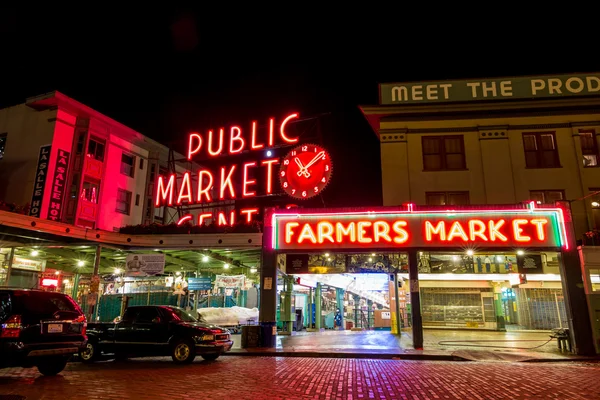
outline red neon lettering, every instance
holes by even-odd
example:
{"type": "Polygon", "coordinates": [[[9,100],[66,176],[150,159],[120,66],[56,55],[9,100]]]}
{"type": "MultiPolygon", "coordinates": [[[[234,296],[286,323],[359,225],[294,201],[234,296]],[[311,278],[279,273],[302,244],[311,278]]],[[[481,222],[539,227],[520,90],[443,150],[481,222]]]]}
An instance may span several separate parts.
{"type": "Polygon", "coordinates": [[[462,226],[459,221],[455,221],[451,226],[450,231],[447,238],[447,241],[452,241],[455,237],[459,237],[465,241],[465,242],[469,240],[462,226]]]}
{"type": "Polygon", "coordinates": [[[217,225],[220,226],[224,226],[228,225],[227,220],[226,220],[224,212],[220,211],[219,213],[218,211],[218,221],[217,225]]]}
{"type": "Polygon", "coordinates": [[[491,219],[488,224],[489,227],[489,231],[490,241],[496,241],[497,237],[500,241],[506,242],[508,240],[507,237],[500,232],[500,228],[505,224],[505,221],[506,220],[502,219],[495,222],[491,219]]]}
{"type": "Polygon", "coordinates": [[[512,221],[514,237],[516,241],[521,242],[529,242],[531,241],[531,237],[526,235],[522,235],[523,231],[521,227],[521,225],[527,224],[529,221],[525,219],[516,219],[512,221]]]}
{"type": "Polygon", "coordinates": [[[397,221],[393,223],[392,228],[393,230],[398,236],[395,237],[394,240],[395,243],[400,244],[404,243],[409,239],[409,235],[407,230],[403,229],[408,225],[407,221],[397,221]]]}
{"type": "Polygon", "coordinates": [[[192,220],[193,216],[188,214],[188,215],[183,216],[177,223],[178,227],[179,226],[183,224],[188,221],[192,220]]]}
{"type": "Polygon", "coordinates": [[[217,156],[221,153],[223,149],[224,133],[224,129],[222,128],[220,129],[219,130],[219,146],[217,150],[216,151],[212,150],[213,144],[212,145],[213,140],[213,136],[214,132],[210,129],[208,136],[209,136],[208,141],[208,151],[211,156],[217,156]]]}
{"type": "Polygon", "coordinates": [[[294,222],[289,222],[285,224],[285,242],[289,244],[292,240],[292,237],[294,234],[293,228],[298,227],[300,223],[294,222]]]}
{"type": "Polygon", "coordinates": [[[262,161],[261,165],[267,165],[267,179],[266,190],[267,194],[272,194],[272,181],[273,173],[272,169],[274,164],[278,163],[280,161],[277,159],[269,159],[271,160],[266,160],[262,161]]]}
{"type": "Polygon", "coordinates": [[[173,174],[169,176],[167,187],[165,188],[164,184],[164,180],[163,176],[159,176],[158,179],[156,200],[155,206],[159,206],[161,204],[161,200],[166,201],[168,196],[168,204],[170,207],[173,203],[173,191],[175,179],[175,175],[173,174]]]}
{"type": "Polygon", "coordinates": [[[232,210],[230,213],[230,224],[231,226],[235,225],[235,211],[232,210]]]}
{"type": "Polygon", "coordinates": [[[264,147],[264,144],[258,144],[256,143],[257,123],[258,122],[254,121],[252,123],[252,128],[251,145],[251,149],[253,150],[260,149],[264,147]]]}
{"type": "Polygon", "coordinates": [[[480,238],[484,241],[488,241],[488,238],[485,236],[486,226],[484,222],[480,220],[478,220],[472,219],[474,220],[469,220],[469,236],[471,241],[476,241],[477,236],[478,237],[480,238]]]}
{"type": "Polygon", "coordinates": [[[197,198],[198,203],[202,203],[202,195],[204,194],[206,198],[207,203],[211,202],[212,197],[209,191],[210,191],[213,185],[213,176],[211,172],[207,170],[200,170],[198,177],[198,189],[199,187],[197,198]],[[206,185],[204,182],[204,178],[205,174],[208,179],[206,185]]]}
{"type": "Polygon", "coordinates": [[[343,238],[344,236],[348,236],[351,243],[357,242],[356,241],[356,234],[355,223],[351,221],[345,229],[343,224],[338,222],[337,224],[336,222],[336,238],[338,243],[343,243],[343,238]]]}
{"type": "Polygon", "coordinates": [[[280,131],[280,135],[283,140],[288,143],[294,143],[298,141],[298,138],[291,138],[287,137],[285,132],[285,128],[287,124],[291,119],[297,118],[300,116],[296,113],[293,113],[285,118],[281,124],[280,131]]]}
{"type": "Polygon", "coordinates": [[[328,239],[331,243],[334,243],[333,234],[334,229],[333,225],[329,222],[325,221],[322,221],[317,224],[317,239],[318,243],[324,243],[324,239],[328,239]]]}
{"type": "Polygon", "coordinates": [[[444,221],[439,221],[435,228],[433,225],[430,221],[425,221],[425,226],[426,240],[430,242],[433,240],[433,234],[435,234],[439,235],[441,241],[445,241],[446,239],[445,225],[444,221]]]}
{"type": "Polygon", "coordinates": [[[536,226],[536,229],[538,240],[543,241],[545,240],[545,234],[544,225],[548,223],[549,222],[545,219],[532,219],[530,222],[536,226]]]}
{"type": "Polygon", "coordinates": [[[241,137],[241,133],[242,133],[240,128],[236,126],[232,126],[230,132],[230,147],[229,152],[232,154],[238,153],[242,151],[244,149],[245,145],[245,140],[241,137]],[[240,143],[238,148],[234,150],[234,145],[235,141],[240,143]]]}
{"type": "Polygon", "coordinates": [[[269,138],[268,142],[269,146],[273,146],[274,142],[274,118],[270,118],[269,121],[269,138]]]}
{"type": "Polygon", "coordinates": [[[183,199],[188,201],[186,202],[192,203],[192,193],[190,179],[190,174],[191,173],[187,172],[183,174],[182,184],[177,200],[177,204],[181,204],[183,199]]]}
{"type": "Polygon", "coordinates": [[[389,242],[393,241],[392,240],[389,234],[390,230],[390,227],[388,223],[384,221],[377,221],[373,223],[374,234],[374,238],[375,242],[380,242],[381,238],[385,239],[385,241],[389,242]]]}
{"type": "Polygon", "coordinates": [[[373,240],[371,238],[367,238],[364,236],[368,233],[366,233],[365,228],[371,226],[372,224],[371,222],[365,221],[359,221],[357,224],[358,238],[358,242],[361,243],[371,243],[373,240]]]}
{"type": "Polygon", "coordinates": [[[257,214],[259,210],[257,208],[253,208],[251,209],[243,209],[239,212],[242,214],[246,214],[246,222],[249,223],[252,221],[252,216],[253,214],[257,214]]]}
{"type": "Polygon", "coordinates": [[[253,191],[248,191],[246,186],[256,184],[256,179],[248,180],[248,168],[250,167],[254,167],[257,165],[256,162],[248,162],[250,163],[245,163],[243,167],[244,172],[243,175],[243,197],[248,197],[255,196],[257,192],[253,191]]]}
{"type": "Polygon", "coordinates": [[[235,192],[231,181],[232,175],[236,168],[236,167],[237,166],[233,165],[230,170],[226,178],[225,177],[225,167],[221,167],[220,182],[220,198],[222,201],[225,197],[224,196],[225,188],[227,187],[229,188],[230,196],[231,198],[235,198],[235,192]]]}
{"type": "Polygon", "coordinates": [[[204,225],[204,220],[212,218],[212,213],[202,213],[198,215],[198,225],[204,225]]]}
{"type": "Polygon", "coordinates": [[[202,137],[197,133],[191,133],[189,137],[188,150],[188,160],[191,160],[193,155],[198,153],[200,151],[202,143],[202,137]],[[197,144],[194,149],[194,139],[196,139],[197,143],[197,144]]]}
{"type": "Polygon", "coordinates": [[[309,224],[305,224],[303,227],[298,239],[298,243],[302,243],[305,240],[309,240],[314,244],[318,243],[314,232],[309,224]]]}

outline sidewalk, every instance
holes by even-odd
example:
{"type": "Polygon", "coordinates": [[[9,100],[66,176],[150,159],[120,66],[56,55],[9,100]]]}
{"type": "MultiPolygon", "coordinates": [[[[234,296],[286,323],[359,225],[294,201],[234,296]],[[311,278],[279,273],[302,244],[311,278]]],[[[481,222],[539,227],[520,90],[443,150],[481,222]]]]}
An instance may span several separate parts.
{"type": "Polygon", "coordinates": [[[598,358],[575,356],[565,352],[558,352],[556,340],[549,341],[548,333],[538,332],[503,332],[424,330],[424,350],[414,350],[411,336],[405,331],[400,338],[385,331],[364,331],[360,332],[344,331],[324,331],[316,333],[296,332],[290,336],[277,335],[277,348],[241,348],[241,336],[234,336],[234,347],[227,355],[250,356],[301,357],[332,358],[357,358],[449,361],[490,361],[513,362],[549,362],[598,360],[598,358]]]}

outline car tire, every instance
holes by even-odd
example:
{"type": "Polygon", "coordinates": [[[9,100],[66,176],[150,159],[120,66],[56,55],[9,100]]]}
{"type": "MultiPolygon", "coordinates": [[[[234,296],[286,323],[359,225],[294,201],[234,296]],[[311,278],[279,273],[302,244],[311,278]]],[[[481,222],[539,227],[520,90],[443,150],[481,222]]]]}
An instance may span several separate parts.
{"type": "Polygon", "coordinates": [[[63,371],[66,366],[67,362],[67,358],[63,357],[49,357],[42,360],[37,366],[38,371],[45,376],[54,376],[58,374],[63,371]]]}
{"type": "Polygon", "coordinates": [[[205,354],[201,355],[202,358],[207,361],[213,361],[219,358],[220,354],[219,353],[215,353],[213,354],[205,354]]]}
{"type": "Polygon", "coordinates": [[[84,363],[91,363],[97,360],[99,355],[98,352],[99,352],[97,343],[91,342],[88,341],[85,348],[79,352],[79,356],[80,360],[84,363]]]}
{"type": "Polygon", "coordinates": [[[195,350],[195,346],[192,340],[186,339],[179,339],[174,342],[172,348],[171,355],[174,362],[178,364],[188,364],[192,362],[195,358],[196,354],[195,350]]]}

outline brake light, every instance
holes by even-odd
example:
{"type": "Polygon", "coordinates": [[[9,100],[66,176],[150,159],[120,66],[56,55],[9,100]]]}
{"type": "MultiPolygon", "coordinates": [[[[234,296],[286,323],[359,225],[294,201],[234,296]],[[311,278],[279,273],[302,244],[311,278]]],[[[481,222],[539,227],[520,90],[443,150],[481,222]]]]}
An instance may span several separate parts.
{"type": "Polygon", "coordinates": [[[21,315],[13,315],[6,320],[6,322],[1,325],[1,330],[0,337],[5,338],[19,338],[22,327],[21,322],[21,315]]]}
{"type": "Polygon", "coordinates": [[[81,334],[85,336],[86,335],[87,323],[86,319],[84,315],[81,315],[75,319],[74,322],[82,324],[81,333],[81,334]]]}

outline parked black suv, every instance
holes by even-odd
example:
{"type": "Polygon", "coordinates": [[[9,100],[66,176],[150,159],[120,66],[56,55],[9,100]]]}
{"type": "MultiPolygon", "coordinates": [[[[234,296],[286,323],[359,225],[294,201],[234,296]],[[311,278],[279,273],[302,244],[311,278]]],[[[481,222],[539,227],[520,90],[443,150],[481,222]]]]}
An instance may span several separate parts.
{"type": "Polygon", "coordinates": [[[64,369],[69,358],[74,354],[85,348],[87,339],[86,334],[86,319],[80,307],[69,296],[59,293],[34,290],[0,288],[0,368],[17,367],[37,367],[40,373],[49,376],[56,375],[64,369]]]}

